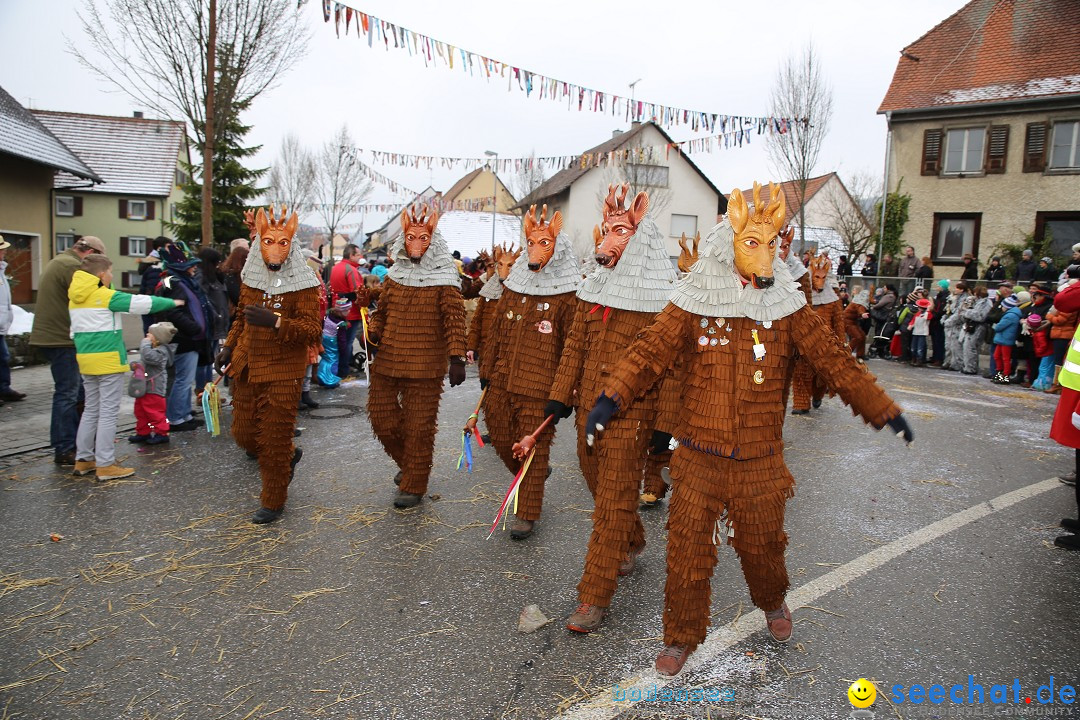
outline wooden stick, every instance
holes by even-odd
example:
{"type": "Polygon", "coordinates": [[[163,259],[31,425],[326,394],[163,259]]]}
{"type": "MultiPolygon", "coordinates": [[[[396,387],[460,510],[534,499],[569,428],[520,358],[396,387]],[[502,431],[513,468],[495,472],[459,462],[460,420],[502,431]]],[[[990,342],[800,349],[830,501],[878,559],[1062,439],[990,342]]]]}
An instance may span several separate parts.
{"type": "Polygon", "coordinates": [[[474,432],[477,426],[478,414],[481,408],[487,393],[487,388],[484,388],[479,399],[475,409],[463,428],[463,433],[468,434],[474,432]]]}

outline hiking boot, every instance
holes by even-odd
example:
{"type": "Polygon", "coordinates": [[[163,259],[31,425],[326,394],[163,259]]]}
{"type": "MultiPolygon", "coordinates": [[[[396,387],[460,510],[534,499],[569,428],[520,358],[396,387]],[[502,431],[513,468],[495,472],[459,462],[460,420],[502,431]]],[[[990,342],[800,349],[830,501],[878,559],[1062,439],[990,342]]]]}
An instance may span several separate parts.
{"type": "Polygon", "coordinates": [[[300,401],[301,405],[313,409],[317,409],[321,406],[318,402],[314,401],[309,391],[302,393],[300,401]]]}
{"type": "Polygon", "coordinates": [[[639,502],[642,507],[649,508],[654,507],[658,504],[659,500],[656,494],[649,492],[645,492],[640,495],[639,502]]]}
{"type": "Polygon", "coordinates": [[[74,465],[76,461],[75,452],[74,450],[54,453],[54,464],[63,466],[64,465],[74,465]]]}
{"type": "Polygon", "coordinates": [[[414,507],[420,503],[423,496],[420,494],[415,494],[402,491],[399,489],[396,493],[392,504],[397,508],[409,508],[414,507]]]}
{"type": "Polygon", "coordinates": [[[96,473],[97,480],[102,482],[129,477],[135,474],[135,468],[127,468],[119,466],[114,463],[109,466],[97,468],[96,473]]]}
{"type": "Polygon", "coordinates": [[[1080,550],[1080,535],[1073,534],[1071,535],[1065,535],[1055,538],[1054,545],[1068,550],[1080,550]]]}
{"type": "Polygon", "coordinates": [[[531,536],[533,532],[535,521],[524,520],[515,516],[515,520],[511,523],[510,532],[511,538],[515,540],[524,540],[531,536]]]}
{"type": "Polygon", "coordinates": [[[785,601],[779,609],[765,613],[768,629],[774,640],[781,643],[786,643],[790,640],[792,633],[792,616],[785,601]]]}
{"type": "Polygon", "coordinates": [[[1074,486],[1076,485],[1076,472],[1074,471],[1072,472],[1058,477],[1059,481],[1067,485],[1074,486]]]}
{"type": "Polygon", "coordinates": [[[692,652],[687,644],[673,644],[665,647],[663,651],[659,654],[655,662],[656,670],[661,674],[670,677],[677,675],[681,670],[692,652]]]}
{"type": "Polygon", "coordinates": [[[127,440],[129,443],[138,444],[146,443],[150,436],[149,434],[145,435],[134,434],[127,437],[127,440]]]}
{"type": "Polygon", "coordinates": [[[1060,527],[1071,532],[1076,533],[1080,532],[1080,520],[1069,518],[1063,518],[1060,522],[1060,527]]]}
{"type": "Polygon", "coordinates": [[[599,628],[606,614],[606,608],[604,608],[586,603],[581,603],[571,616],[567,619],[567,629],[580,633],[589,633],[599,628]]]}
{"type": "Polygon", "coordinates": [[[147,445],[155,445],[169,442],[169,436],[155,433],[151,433],[143,442],[147,445]]]}
{"type": "Polygon", "coordinates": [[[96,462],[93,460],[76,460],[74,463],[74,469],[72,473],[75,476],[86,476],[94,473],[96,468],[96,462]]]}
{"type": "Polygon", "coordinates": [[[643,551],[644,547],[640,547],[627,553],[624,559],[621,563],[618,570],[618,576],[623,577],[630,575],[636,567],[637,560],[643,551]]]}
{"type": "Polygon", "coordinates": [[[261,506],[255,513],[250,521],[254,524],[265,524],[273,522],[280,518],[283,513],[283,510],[272,510],[261,506]]]}

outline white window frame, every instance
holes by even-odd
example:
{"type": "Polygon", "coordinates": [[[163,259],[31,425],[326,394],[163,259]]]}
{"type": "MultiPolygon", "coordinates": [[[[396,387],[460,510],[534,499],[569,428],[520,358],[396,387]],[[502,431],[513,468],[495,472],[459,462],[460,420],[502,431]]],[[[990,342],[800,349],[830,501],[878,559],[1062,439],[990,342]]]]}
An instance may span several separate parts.
{"type": "Polygon", "coordinates": [[[635,163],[627,168],[626,175],[635,186],[644,187],[665,188],[669,187],[670,179],[670,168],[665,165],[641,164],[635,163]],[[658,182],[653,182],[653,180],[658,180],[657,176],[662,176],[662,181],[658,182]]]}
{"type": "Polygon", "coordinates": [[[1053,170],[1075,170],[1080,169],[1080,120],[1066,120],[1053,123],[1047,168],[1053,170]],[[1058,133],[1071,125],[1072,136],[1069,143],[1070,164],[1064,165],[1057,165],[1053,164],[1055,149],[1058,145],[1058,133]]]}
{"type": "Polygon", "coordinates": [[[128,236],[128,257],[146,257],[147,242],[147,238],[144,236],[128,236]]]}
{"type": "Polygon", "coordinates": [[[55,215],[63,217],[73,217],[75,213],[75,200],[74,196],[67,196],[57,195],[55,198],[55,215]],[[70,211],[66,212],[61,211],[61,201],[65,201],[70,204],[70,211]]]}
{"type": "Polygon", "coordinates": [[[131,220],[146,220],[148,205],[146,200],[133,200],[129,199],[127,202],[127,218],[131,220]],[[141,213],[137,213],[134,209],[140,203],[142,207],[141,213]]]}
{"type": "Polygon", "coordinates": [[[967,127],[947,128],[945,132],[945,145],[942,163],[943,175],[965,175],[980,174],[984,172],[986,149],[988,138],[987,126],[976,126],[974,127],[967,127]],[[968,157],[968,145],[970,134],[975,131],[982,133],[982,150],[979,155],[977,167],[971,168],[964,167],[968,157]],[[950,148],[953,136],[957,132],[963,132],[963,144],[961,152],[961,169],[950,169],[948,165],[950,156],[950,148]]]}
{"type": "Polygon", "coordinates": [[[671,214],[669,237],[680,238],[684,231],[688,239],[693,239],[697,232],[698,215],[694,215],[675,213],[671,214]],[[676,218],[688,218],[693,220],[693,227],[692,231],[685,231],[681,229],[676,230],[676,218]]]}
{"type": "Polygon", "coordinates": [[[59,254],[73,247],[76,241],[76,235],[73,233],[56,233],[54,241],[55,254],[59,254]]]}

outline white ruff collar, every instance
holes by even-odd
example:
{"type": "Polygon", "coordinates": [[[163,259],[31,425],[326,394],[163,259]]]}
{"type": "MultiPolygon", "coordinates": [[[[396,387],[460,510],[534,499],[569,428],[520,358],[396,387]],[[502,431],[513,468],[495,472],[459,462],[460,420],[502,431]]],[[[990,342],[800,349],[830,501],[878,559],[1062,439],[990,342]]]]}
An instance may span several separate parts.
{"type": "Polygon", "coordinates": [[[794,254],[789,252],[788,258],[785,262],[793,279],[797,281],[808,273],[808,269],[802,263],[794,254]]]}
{"type": "Polygon", "coordinates": [[[302,253],[298,242],[292,241],[289,255],[280,271],[272,272],[266,267],[259,245],[256,240],[241,272],[241,280],[243,284],[262,291],[268,295],[273,296],[315,287],[321,284],[321,280],[307,263],[302,253]]]}
{"type": "Polygon", "coordinates": [[[776,256],[773,263],[774,284],[762,291],[748,285],[744,287],[734,266],[734,231],[725,217],[722,222],[713,228],[703,242],[704,248],[688,274],[677,281],[670,302],[691,314],[716,317],[745,317],[757,321],[774,321],[791,315],[806,305],[805,295],[792,277],[785,262],[776,256]]]}
{"type": "Polygon", "coordinates": [[[660,312],[668,302],[677,274],[666,251],[664,239],[652,218],[646,217],[640,223],[635,233],[630,239],[622,257],[614,268],[608,268],[598,265],[582,283],[577,292],[577,297],[584,301],[623,310],[653,313],[660,312]]]}
{"type": "Polygon", "coordinates": [[[479,292],[479,296],[488,300],[497,300],[501,297],[503,290],[503,284],[496,271],[484,284],[479,292]]]}
{"type": "Polygon", "coordinates": [[[511,290],[524,295],[545,296],[555,295],[576,291],[582,279],[580,266],[572,250],[570,239],[564,231],[557,236],[555,250],[551,259],[541,270],[534,272],[528,268],[528,251],[524,249],[512,268],[503,285],[511,290]]]}
{"type": "Polygon", "coordinates": [[[835,291],[835,287],[839,280],[834,274],[830,273],[826,276],[824,288],[819,292],[812,289],[812,304],[815,306],[825,305],[839,300],[840,298],[835,291]]]}
{"type": "Polygon", "coordinates": [[[446,242],[437,228],[419,263],[414,263],[409,257],[405,249],[405,240],[404,233],[395,243],[391,252],[394,262],[386,276],[403,286],[414,287],[449,286],[461,289],[461,279],[446,242]]]}

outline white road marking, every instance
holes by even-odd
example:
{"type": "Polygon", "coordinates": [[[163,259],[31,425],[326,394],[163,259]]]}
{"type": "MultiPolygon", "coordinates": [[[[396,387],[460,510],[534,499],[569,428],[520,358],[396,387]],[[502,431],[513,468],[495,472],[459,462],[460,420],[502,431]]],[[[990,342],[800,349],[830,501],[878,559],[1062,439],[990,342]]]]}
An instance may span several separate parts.
{"type": "MultiPolygon", "coordinates": [[[[979,405],[996,408],[1000,408],[1003,403],[995,403],[954,396],[947,398],[948,402],[959,402],[979,405]]],[[[938,394],[927,393],[895,388],[889,388],[889,392],[898,393],[902,393],[937,399],[946,399],[942,396],[938,394]]]]}
{"type": "MultiPolygon", "coordinates": [[[[786,599],[792,611],[814,602],[819,598],[856,580],[896,558],[973,522],[1052,489],[1061,487],[1060,481],[1055,477],[1029,485],[960,511],[877,548],[789,592],[786,599]]],[[[763,611],[755,610],[734,623],[715,629],[693,654],[684,670],[692,670],[710,662],[723,652],[755,633],[765,631],[766,626],[763,611]]],[[[569,720],[602,720],[612,718],[633,708],[635,703],[623,702],[612,705],[610,690],[582,702],[561,716],[569,720]]],[[[648,668],[632,678],[618,682],[620,689],[640,688],[642,694],[653,686],[658,690],[668,685],[673,679],[659,675],[654,669],[648,668]]]]}

